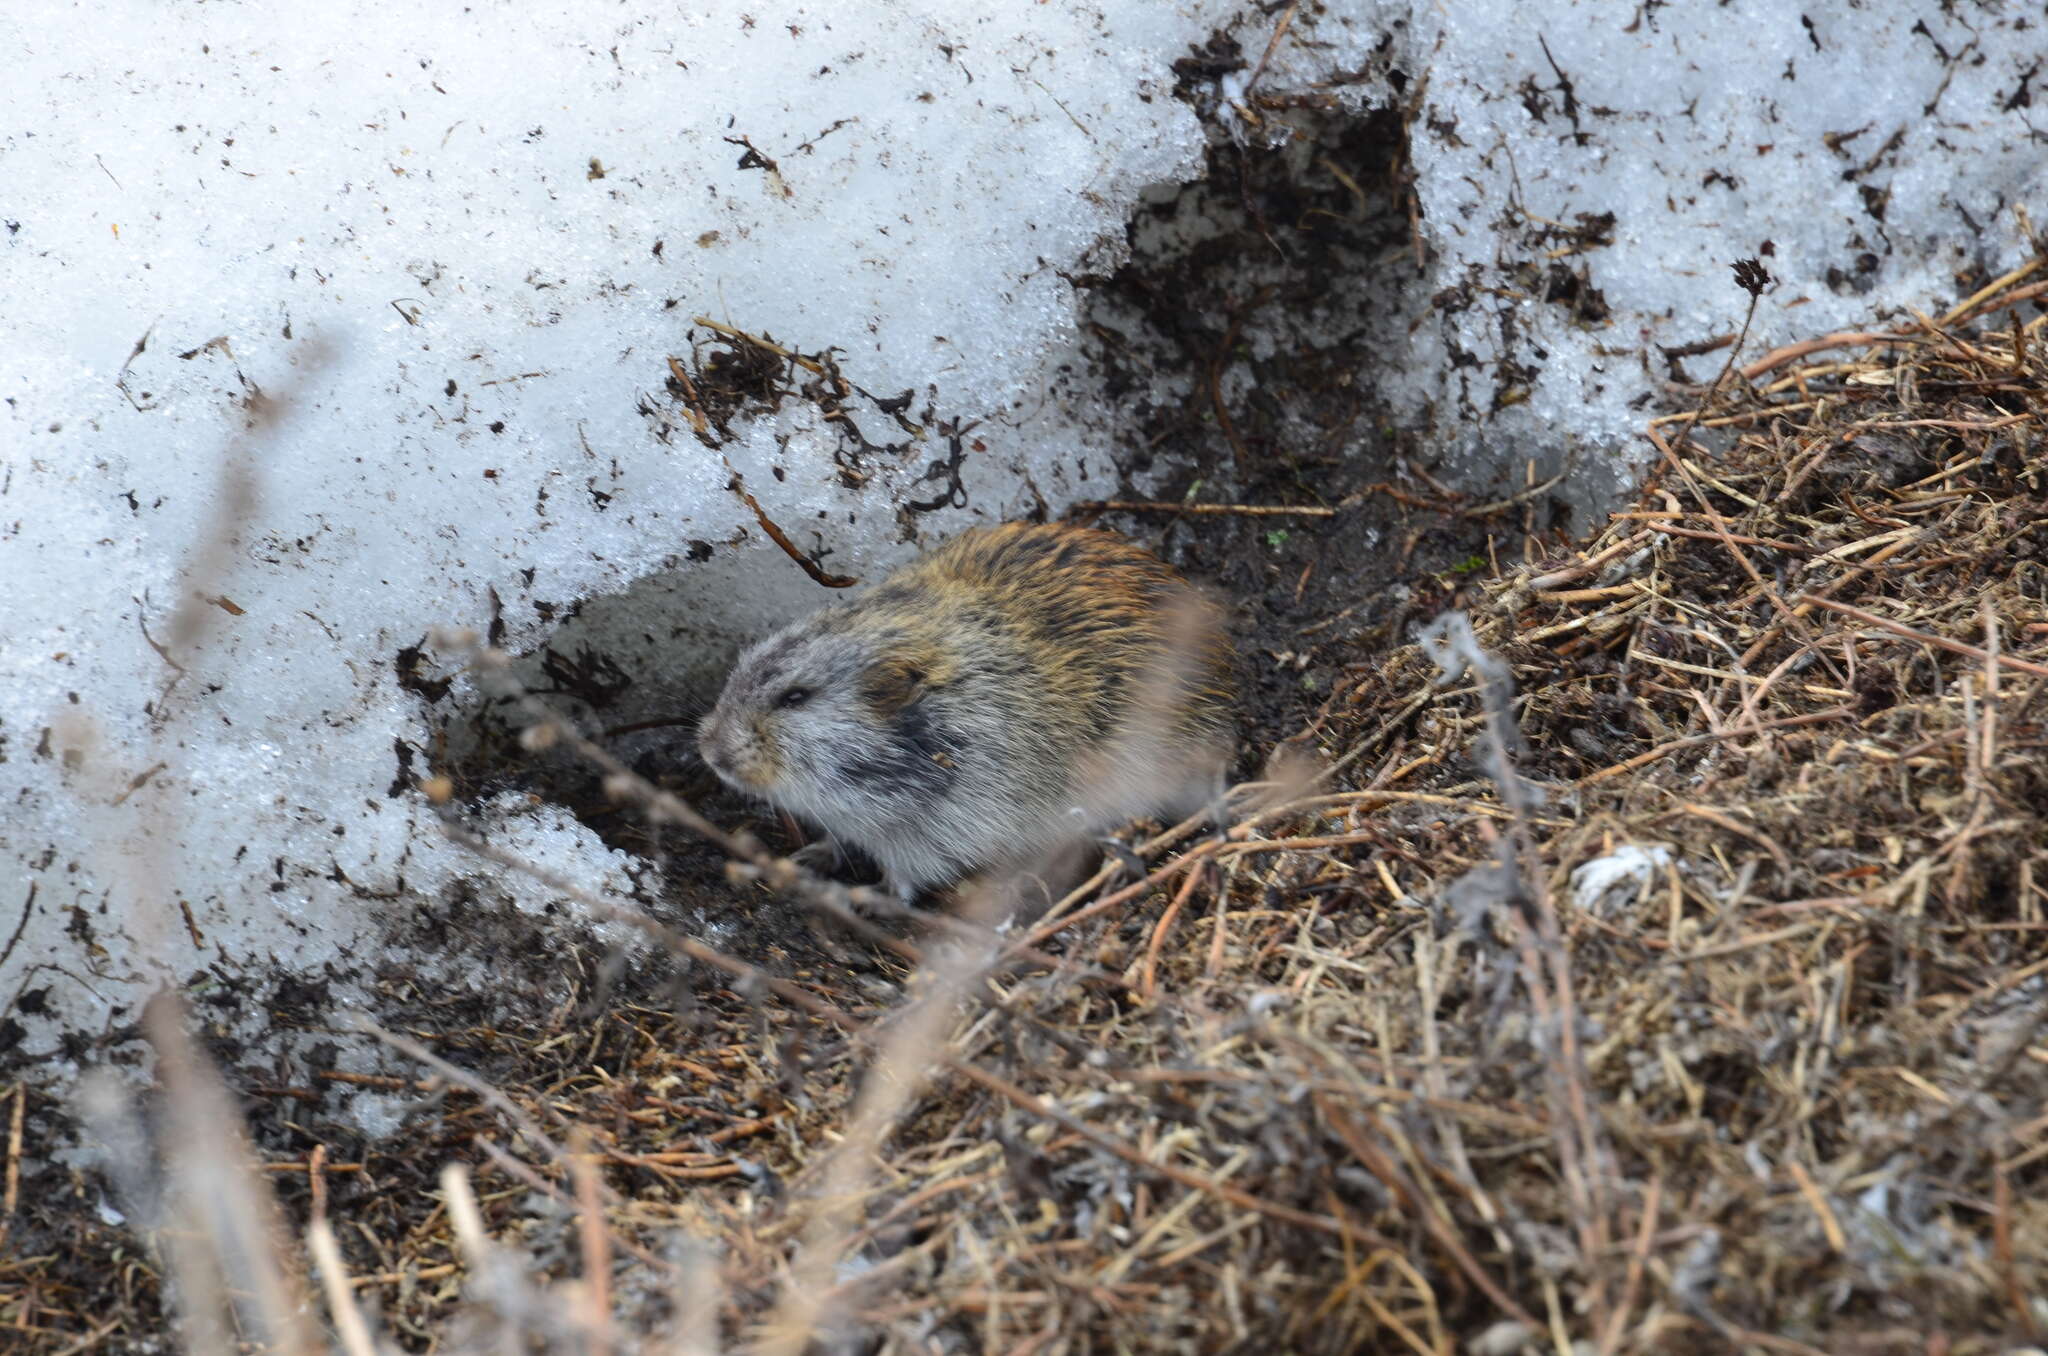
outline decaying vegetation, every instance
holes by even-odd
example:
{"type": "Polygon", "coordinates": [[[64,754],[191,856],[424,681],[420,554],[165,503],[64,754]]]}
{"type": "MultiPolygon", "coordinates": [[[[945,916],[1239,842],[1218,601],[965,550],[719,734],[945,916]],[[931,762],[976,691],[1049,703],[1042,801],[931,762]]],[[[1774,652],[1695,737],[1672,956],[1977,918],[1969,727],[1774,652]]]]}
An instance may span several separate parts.
{"type": "MultiPolygon", "coordinates": [[[[642,921],[686,966],[688,1001],[561,1011],[526,1028],[394,1032],[430,1110],[391,1152],[435,1163],[268,1162],[312,1248],[266,1248],[259,1206],[220,1209],[157,1241],[161,1256],[185,1255],[187,1334],[287,1348],[856,1351],[1991,1352],[2048,1340],[2048,439],[2048,282],[2038,261],[1935,318],[1795,345],[1733,367],[1685,413],[1649,422],[1654,457],[1640,498],[1565,556],[1503,536],[1492,568],[1465,585],[1465,619],[1356,662],[1309,728],[1276,749],[1265,781],[1238,789],[1220,833],[1182,825],[1110,852],[1100,873],[1027,926],[995,933],[970,903],[950,921],[863,917],[886,900],[798,881],[796,893],[901,981],[746,963],[642,921]],[[328,1186],[346,1172],[390,1183],[332,1214],[328,1186]],[[295,1318],[294,1288],[324,1293],[327,1337],[295,1318]]],[[[0,1332],[50,1351],[113,1349],[145,1337],[159,1259],[103,1257],[97,1290],[73,1257],[0,1255],[0,1332]]],[[[231,1140],[182,1130],[187,1189],[238,1178],[231,1140]]],[[[791,884],[793,869],[749,840],[728,839],[738,889],[791,884]]],[[[615,767],[609,789],[659,819],[684,809],[615,767]]],[[[18,1211],[24,1089],[14,1091],[5,1215],[18,1211]]],[[[168,1050],[170,1081],[205,1103],[203,1068],[168,1050]]]]}

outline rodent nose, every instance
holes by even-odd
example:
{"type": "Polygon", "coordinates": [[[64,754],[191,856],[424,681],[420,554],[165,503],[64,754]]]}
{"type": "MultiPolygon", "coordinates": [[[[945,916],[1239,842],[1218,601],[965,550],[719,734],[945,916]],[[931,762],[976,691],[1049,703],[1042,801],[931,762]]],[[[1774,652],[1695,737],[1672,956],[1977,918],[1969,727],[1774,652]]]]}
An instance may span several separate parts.
{"type": "Polygon", "coordinates": [[[722,725],[708,720],[700,729],[697,744],[700,755],[716,770],[729,774],[733,769],[733,754],[727,746],[722,725]]]}

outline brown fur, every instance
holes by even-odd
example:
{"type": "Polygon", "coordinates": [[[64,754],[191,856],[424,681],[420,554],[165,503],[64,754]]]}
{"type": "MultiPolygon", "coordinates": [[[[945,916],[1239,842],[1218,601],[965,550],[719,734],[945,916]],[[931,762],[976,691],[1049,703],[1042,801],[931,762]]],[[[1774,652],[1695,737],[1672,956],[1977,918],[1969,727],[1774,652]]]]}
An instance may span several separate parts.
{"type": "Polygon", "coordinates": [[[895,574],[865,601],[872,615],[900,627],[929,654],[973,653],[975,629],[964,620],[978,607],[991,608],[1027,636],[1044,683],[1044,716],[1082,736],[1093,713],[1114,712],[1126,720],[1141,714],[1128,708],[1148,680],[1169,679],[1167,723],[1192,737],[1213,738],[1231,728],[1232,655],[1217,608],[1156,556],[1112,532],[1065,524],[1008,524],[967,532],[895,574]],[[900,602],[883,600],[893,585],[911,590],[900,602]]]}

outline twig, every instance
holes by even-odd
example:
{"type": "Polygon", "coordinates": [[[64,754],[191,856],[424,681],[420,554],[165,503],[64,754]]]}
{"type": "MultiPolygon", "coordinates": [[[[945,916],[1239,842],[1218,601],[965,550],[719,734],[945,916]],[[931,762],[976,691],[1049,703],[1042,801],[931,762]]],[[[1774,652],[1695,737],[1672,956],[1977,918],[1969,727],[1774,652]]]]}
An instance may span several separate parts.
{"type": "Polygon", "coordinates": [[[1943,327],[1951,326],[1969,315],[1985,302],[1997,296],[2006,289],[2041,268],[2048,260],[2036,257],[1987,284],[1944,314],[1939,322],[1943,327]]]}
{"type": "Polygon", "coordinates": [[[1264,49],[1242,88],[1242,98],[1248,103],[1251,92],[1263,73],[1268,63],[1287,33],[1295,17],[1300,0],[1291,0],[1278,22],[1264,49]]]}
{"type": "MultiPolygon", "coordinates": [[[[729,486],[753,512],[759,524],[772,541],[800,566],[813,581],[827,588],[840,589],[854,586],[861,582],[857,578],[826,573],[818,563],[798,548],[778,525],[771,520],[754,496],[745,488],[743,478],[734,471],[729,486]]],[[[727,470],[733,471],[728,461],[727,470]]]]}
{"type": "Polygon", "coordinates": [[[1662,1173],[1652,1179],[1647,1189],[1637,1241],[1631,1250],[1621,1300],[1611,1314],[1609,1323],[1602,1337],[1599,1349],[1601,1356],[1609,1356],[1618,1349],[1628,1318],[1634,1307],[1655,1235],[1661,1201],[1662,1173]]]}
{"type": "Polygon", "coordinates": [[[1148,999],[1154,996],[1156,967],[1166,939],[1185,904],[1204,876],[1204,864],[1189,872],[1185,880],[1154,927],[1146,955],[1139,992],[1148,999]]]}
{"type": "Polygon", "coordinates": [[[1528,487],[1505,498],[1481,505],[1456,510],[1459,516],[1469,519],[1481,518],[1519,506],[1534,500],[1563,482],[1575,468],[1576,456],[1567,456],[1565,465],[1557,474],[1542,482],[1528,487]]]}
{"type": "MultiPolygon", "coordinates": [[[[933,1054],[946,1049],[945,1035],[960,1005],[995,956],[994,949],[954,937],[941,945],[920,973],[922,988],[913,1001],[893,1019],[840,1139],[822,1169],[820,1186],[781,1300],[767,1325],[768,1339],[756,1348],[765,1356],[798,1356],[809,1348],[828,1317],[826,1306],[832,1280],[843,1265],[849,1241],[861,1217],[864,1196],[880,1147],[924,1088],[933,1054]]],[[[973,891],[966,908],[985,926],[1000,905],[1000,892],[992,887],[973,891]]],[[[961,1060],[947,1059],[947,1067],[961,1068],[961,1060]]]]}
{"type": "Polygon", "coordinates": [[[575,1150],[567,1162],[573,1184],[583,1260],[583,1328],[589,1356],[608,1356],[611,1347],[610,1254],[601,1198],[601,1184],[589,1150],[589,1133],[578,1125],[571,1142],[575,1150]]]}
{"type": "Polygon", "coordinates": [[[1935,635],[1895,622],[1860,609],[1809,593],[1803,601],[1847,616],[1913,640],[1987,663],[1994,661],[2005,668],[2048,678],[2048,667],[2001,654],[1994,656],[1982,648],[1935,635]]]}
{"type": "Polygon", "coordinates": [[[1770,730],[1817,724],[1849,718],[1857,712],[1853,706],[1840,706],[1823,711],[1776,719],[1747,727],[1684,737],[1666,742],[1622,762],[1583,776],[1574,785],[1584,787],[1627,773],[1683,749],[1770,730]]]}
{"type": "Polygon", "coordinates": [[[14,1105],[8,1137],[8,1153],[4,1200],[0,1200],[0,1240],[4,1240],[6,1233],[10,1230],[19,1201],[20,1167],[22,1161],[27,1087],[26,1081],[17,1081],[14,1091],[14,1105]]]}
{"type": "Polygon", "coordinates": [[[1076,512],[1153,512],[1192,515],[1288,516],[1328,518],[1336,516],[1337,509],[1317,506],[1243,505],[1133,501],[1083,501],[1072,505],[1076,512]]]}
{"type": "Polygon", "coordinates": [[[1347,1117],[1324,1097],[1317,1097],[1323,1113],[1337,1131],[1339,1137],[1366,1168],[1396,1195],[1408,1197],[1416,1219],[1461,1270],[1503,1314],[1533,1326],[1533,1320],[1474,1258],[1446,1222],[1419,1197],[1419,1193],[1389,1156],[1368,1142],[1347,1117]]]}
{"type": "Polygon", "coordinates": [[[691,417],[693,429],[699,436],[708,433],[710,427],[708,419],[701,409],[701,401],[694,384],[687,371],[679,360],[670,355],[666,361],[672,373],[684,390],[687,409],[691,417]]]}
{"type": "Polygon", "coordinates": [[[1907,335],[1888,332],[1840,332],[1783,346],[1744,366],[1741,375],[1747,380],[1751,380],[1799,358],[1832,348],[1882,344],[1912,345],[1922,341],[1907,335]]]}
{"type": "Polygon", "coordinates": [[[1711,532],[1663,523],[1652,523],[1648,530],[1660,534],[1762,547],[1802,556],[1815,555],[1815,548],[1798,543],[1774,538],[1762,538],[1720,531],[1711,532]]]}
{"type": "Polygon", "coordinates": [[[52,1356],[80,1356],[97,1346],[125,1322],[120,1316],[107,1321],[70,1344],[52,1353],[52,1356]]]}
{"type": "Polygon", "coordinates": [[[729,337],[742,340],[756,347],[791,361],[817,375],[826,375],[826,369],[821,364],[774,343],[769,340],[717,322],[701,315],[693,318],[693,323],[729,337]]]}
{"type": "Polygon", "coordinates": [[[953,1059],[947,1062],[956,1072],[1032,1114],[1053,1123],[1141,1169],[1161,1175],[1177,1183],[1277,1221],[1333,1235],[1373,1247],[1400,1248],[1394,1240],[1362,1226],[1263,1200],[1242,1189],[1207,1177],[1173,1163],[1149,1158],[1134,1148],[1000,1077],[963,1060],[953,1059]]]}
{"type": "Polygon", "coordinates": [[[366,1322],[354,1298],[352,1285],[332,1230],[325,1220],[315,1220],[308,1230],[308,1244],[320,1274],[330,1316],[334,1323],[343,1350],[350,1356],[377,1356],[366,1322]]]}
{"type": "Polygon", "coordinates": [[[1726,814],[1713,808],[1688,802],[1678,806],[1676,811],[1688,814],[1714,824],[1731,833],[1750,839],[1766,848],[1782,872],[1789,874],[1792,868],[1790,857],[1783,848],[1767,835],[1744,826],[1726,814]]]}
{"type": "Polygon", "coordinates": [[[1209,387],[1213,406],[1220,428],[1233,450],[1236,468],[1242,474],[1250,471],[1250,457],[1234,426],[1222,391],[1222,377],[1229,364],[1231,351],[1243,324],[1250,314],[1264,304],[1273,292],[1271,285],[1260,289],[1252,300],[1234,314],[1209,370],[1209,387]]]}

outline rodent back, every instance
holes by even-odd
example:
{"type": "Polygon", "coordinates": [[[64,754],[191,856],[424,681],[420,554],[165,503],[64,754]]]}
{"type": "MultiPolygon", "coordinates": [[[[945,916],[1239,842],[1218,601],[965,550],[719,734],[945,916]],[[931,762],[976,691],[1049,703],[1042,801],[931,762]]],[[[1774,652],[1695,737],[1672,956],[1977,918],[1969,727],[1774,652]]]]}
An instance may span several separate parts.
{"type": "Polygon", "coordinates": [[[965,865],[980,853],[968,839],[1043,839],[1076,800],[1091,801],[1090,822],[1151,812],[1185,752],[1213,767],[1227,738],[1230,658],[1217,611],[1156,557],[1111,534],[1077,527],[1016,525],[970,532],[900,571],[857,599],[828,606],[760,643],[743,655],[704,731],[704,753],[725,776],[867,848],[912,834],[963,848],[965,865]]]}
{"type": "Polygon", "coordinates": [[[1207,790],[1225,761],[1230,741],[1230,655],[1218,609],[1158,558],[1112,533],[1064,525],[1011,525],[965,534],[886,581],[856,604],[876,630],[913,637],[942,656],[917,707],[961,774],[950,782],[950,794],[984,799],[989,813],[1012,821],[1077,808],[1088,825],[1187,806],[1194,779],[1207,790]]]}
{"type": "Polygon", "coordinates": [[[987,612],[1009,633],[1036,672],[1041,710],[1081,736],[1100,740],[1147,719],[1180,736],[1206,741],[1223,738],[1230,724],[1231,656],[1218,608],[1152,553],[1108,532],[1074,526],[1014,524],[963,535],[905,573],[939,581],[933,592],[961,596],[971,617],[987,612]]]}

